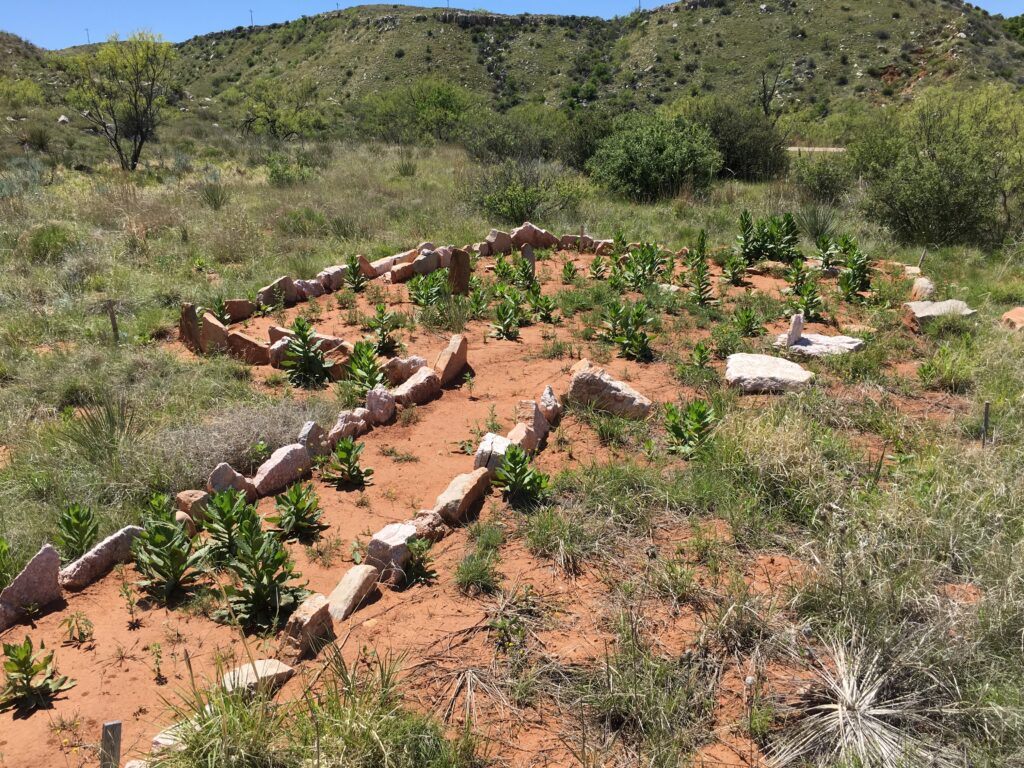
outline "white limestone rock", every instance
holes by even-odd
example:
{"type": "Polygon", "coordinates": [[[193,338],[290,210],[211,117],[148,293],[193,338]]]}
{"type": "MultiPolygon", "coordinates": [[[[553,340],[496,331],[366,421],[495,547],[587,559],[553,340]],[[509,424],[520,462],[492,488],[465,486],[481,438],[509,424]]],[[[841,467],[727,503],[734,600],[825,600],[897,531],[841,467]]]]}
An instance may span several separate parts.
{"type": "Polygon", "coordinates": [[[814,374],[795,363],[782,358],[758,354],[739,353],[728,356],[726,367],[726,382],[748,394],[798,391],[808,386],[814,378],[814,374]]]}
{"type": "Polygon", "coordinates": [[[568,394],[569,399],[578,403],[590,405],[599,410],[628,418],[643,419],[649,415],[653,407],[653,402],[622,381],[615,380],[600,367],[588,366],[574,373],[571,379],[568,394]]]}

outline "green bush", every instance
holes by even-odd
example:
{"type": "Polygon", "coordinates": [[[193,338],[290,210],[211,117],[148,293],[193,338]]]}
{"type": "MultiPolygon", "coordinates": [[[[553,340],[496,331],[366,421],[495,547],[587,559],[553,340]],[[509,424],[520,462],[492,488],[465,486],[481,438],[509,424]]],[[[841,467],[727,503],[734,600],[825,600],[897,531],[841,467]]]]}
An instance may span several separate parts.
{"type": "Polygon", "coordinates": [[[698,192],[707,188],[722,167],[722,157],[709,130],[681,118],[671,119],[656,115],[633,114],[619,118],[612,134],[602,141],[586,167],[596,181],[614,192],[636,201],[649,201],[674,195],[686,187],[698,192]]]}
{"type": "Polygon", "coordinates": [[[98,522],[92,509],[81,504],[73,503],[64,508],[58,520],[58,529],[55,542],[64,562],[69,562],[84,555],[95,542],[98,532],[98,522]]]}
{"type": "Polygon", "coordinates": [[[787,170],[789,159],[783,135],[769,119],[759,110],[720,98],[701,100],[693,109],[691,117],[695,122],[706,127],[714,138],[723,160],[721,175],[745,180],[758,181],[778,177],[787,170]]]}
{"type": "Polygon", "coordinates": [[[194,550],[194,542],[177,523],[164,520],[150,520],[132,545],[136,568],[143,577],[138,585],[164,605],[194,587],[201,575],[206,553],[204,549],[194,550]]]}
{"type": "Polygon", "coordinates": [[[512,224],[519,224],[527,220],[544,219],[558,213],[575,214],[584,193],[583,187],[575,177],[564,172],[558,165],[526,160],[507,160],[499,164],[483,169],[472,178],[467,186],[471,201],[482,212],[500,221],[512,224]]]}
{"type": "Polygon", "coordinates": [[[43,92],[41,87],[33,81],[28,79],[12,79],[5,77],[0,77],[0,102],[16,109],[38,105],[43,102],[43,92]]]}
{"type": "Polygon", "coordinates": [[[35,264],[53,263],[61,260],[78,247],[79,243],[77,236],[71,228],[64,224],[57,222],[49,222],[32,227],[23,234],[18,243],[18,255],[35,264]]]}
{"type": "Polygon", "coordinates": [[[842,153],[826,154],[818,158],[810,157],[798,159],[792,166],[791,175],[792,181],[803,198],[812,201],[832,203],[841,199],[852,188],[854,177],[850,160],[842,153]]]}

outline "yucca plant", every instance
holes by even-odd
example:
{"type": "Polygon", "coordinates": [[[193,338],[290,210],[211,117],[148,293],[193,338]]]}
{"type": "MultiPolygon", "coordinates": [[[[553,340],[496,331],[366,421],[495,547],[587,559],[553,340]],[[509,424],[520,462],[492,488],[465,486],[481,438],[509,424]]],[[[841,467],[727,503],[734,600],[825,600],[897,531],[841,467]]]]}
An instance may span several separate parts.
{"type": "Polygon", "coordinates": [[[58,673],[53,662],[54,653],[46,653],[45,644],[41,642],[37,654],[30,637],[26,636],[22,643],[3,643],[5,684],[0,693],[0,713],[14,709],[26,715],[37,709],[47,709],[56,695],[75,686],[77,682],[58,673]]]}
{"type": "Polygon", "coordinates": [[[386,305],[382,303],[376,305],[374,314],[367,323],[368,328],[375,334],[375,351],[377,355],[388,357],[394,355],[398,347],[398,343],[393,334],[398,325],[398,319],[395,313],[388,311],[386,305]]]}
{"type": "Polygon", "coordinates": [[[513,301],[506,299],[497,305],[495,309],[495,323],[492,324],[493,334],[496,338],[514,341],[518,339],[520,334],[519,330],[521,318],[518,305],[513,301]]]}
{"type": "Polygon", "coordinates": [[[713,406],[706,401],[693,400],[682,411],[672,403],[665,403],[665,424],[669,439],[668,452],[690,457],[706,444],[711,435],[717,420],[713,406]]]}
{"type": "Polygon", "coordinates": [[[246,524],[237,556],[228,564],[235,582],[225,588],[229,608],[218,613],[219,618],[233,620],[246,629],[266,631],[276,629],[298,604],[306,592],[304,588],[293,583],[301,575],[296,572],[286,549],[274,534],[259,530],[258,522],[246,524]]]}
{"type": "Polygon", "coordinates": [[[363,273],[360,267],[360,262],[358,254],[351,254],[346,261],[346,270],[344,276],[344,281],[347,287],[356,293],[362,292],[369,280],[363,273]]]}
{"type": "Polygon", "coordinates": [[[293,334],[290,339],[281,365],[293,385],[305,389],[321,389],[328,381],[333,363],[327,362],[322,347],[322,340],[315,339],[315,332],[308,320],[300,315],[295,320],[291,329],[293,334]]]}
{"type": "Polygon", "coordinates": [[[566,261],[563,265],[561,276],[562,283],[568,285],[573,283],[578,278],[578,271],[574,263],[570,261],[566,261]]]}
{"type": "Polygon", "coordinates": [[[520,446],[510,445],[506,451],[502,461],[496,472],[495,485],[502,489],[508,502],[515,507],[524,508],[534,507],[542,501],[547,492],[549,484],[549,476],[532,467],[529,455],[520,446]]]}
{"type": "Polygon", "coordinates": [[[171,522],[156,520],[147,523],[133,544],[133,553],[137,570],[144,577],[138,585],[161,603],[165,605],[178,596],[191,590],[199,580],[206,555],[205,548],[196,549],[192,538],[188,536],[183,527],[171,522]]]}
{"type": "Polygon", "coordinates": [[[325,481],[335,484],[339,488],[368,485],[375,470],[368,468],[362,468],[359,462],[360,456],[365,447],[363,443],[356,442],[354,438],[350,436],[339,439],[330,457],[324,466],[322,476],[325,481]]]}
{"type": "Polygon", "coordinates": [[[751,337],[760,335],[764,333],[765,329],[757,312],[752,307],[740,307],[736,309],[733,318],[733,322],[740,335],[746,337],[751,337]]]}
{"type": "Polygon", "coordinates": [[[323,514],[319,504],[319,500],[312,484],[294,483],[281,494],[275,497],[275,514],[268,517],[267,521],[274,525],[282,538],[308,538],[316,535],[323,527],[320,522],[323,514]]]}
{"type": "Polygon", "coordinates": [[[354,384],[358,394],[362,397],[370,390],[379,385],[384,385],[388,382],[386,376],[378,362],[375,343],[363,340],[355,343],[348,362],[347,379],[354,384]]]}
{"type": "Polygon", "coordinates": [[[67,562],[77,559],[87,552],[96,540],[98,532],[98,522],[92,509],[77,503],[73,503],[64,508],[58,520],[58,528],[55,538],[55,542],[63,560],[67,562]]]}
{"type": "Polygon", "coordinates": [[[242,527],[247,521],[258,520],[258,515],[255,506],[249,503],[243,493],[235,489],[227,489],[214,494],[210,499],[204,511],[205,516],[204,525],[210,539],[209,551],[214,561],[220,563],[227,563],[237,554],[242,527]]]}

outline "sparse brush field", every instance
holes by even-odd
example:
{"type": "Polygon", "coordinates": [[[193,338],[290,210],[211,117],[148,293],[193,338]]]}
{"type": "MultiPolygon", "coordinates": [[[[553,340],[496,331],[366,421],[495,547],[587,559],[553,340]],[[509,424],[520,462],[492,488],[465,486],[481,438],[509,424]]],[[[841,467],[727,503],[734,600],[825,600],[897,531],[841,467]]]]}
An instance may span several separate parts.
{"type": "Polygon", "coordinates": [[[1018,245],[929,249],[922,265],[941,298],[963,299],[978,313],[912,327],[903,311],[922,249],[901,246],[860,215],[863,187],[856,185],[834,205],[809,202],[796,177],[762,184],[718,182],[705,193],[640,205],[613,198],[581,176],[560,172],[534,222],[552,232],[614,239],[610,254],[538,248],[533,277],[520,255],[473,257],[469,296],[451,296],[444,269],[401,284],[372,280],[231,325],[262,341],[274,325],[360,342],[339,381],[321,383],[313,350],[299,367],[251,366],[227,355],[194,355],[177,336],[182,302],[218,311],[283,275],[306,279],[359,253],[376,260],[427,242],[461,245],[482,240],[514,196],[483,200],[487,172],[460,149],[323,144],[315,167],[254,164],[224,158],[152,163],[144,173],[25,172],[22,189],[0,203],[0,585],[9,582],[44,542],[54,542],[65,562],[128,523],[145,523],[133,561],[2,633],[8,686],[0,695],[0,765],[97,765],[100,724],[123,721],[123,754],[159,766],[722,766],[1004,766],[1024,754],[1024,558],[1024,335],[1001,326],[999,316],[1024,301],[1024,253],[1018,245]],[[231,693],[214,685],[227,668],[278,653],[282,625],[306,592],[329,594],[352,564],[364,562],[373,532],[429,508],[455,475],[471,471],[481,437],[515,427],[517,404],[550,386],[565,396],[572,367],[585,357],[654,402],[648,419],[626,419],[573,401],[533,457],[510,450],[472,519],[436,543],[416,542],[402,583],[382,588],[335,628],[336,641],[305,661],[279,692],[231,693]],[[456,332],[468,339],[468,370],[430,402],[403,408],[393,422],[340,445],[303,483],[249,505],[241,494],[217,494],[196,536],[172,521],[168,495],[203,487],[220,461],[249,476],[310,419],[330,427],[340,411],[362,405],[387,357],[420,355],[431,364],[456,332]],[[742,395],[724,381],[725,358],[737,352],[787,355],[772,344],[799,310],[811,332],[862,337],[864,349],[838,357],[796,360],[816,375],[809,389],[784,395],[742,395]],[[152,738],[178,722],[178,747],[150,756],[152,738]]]}

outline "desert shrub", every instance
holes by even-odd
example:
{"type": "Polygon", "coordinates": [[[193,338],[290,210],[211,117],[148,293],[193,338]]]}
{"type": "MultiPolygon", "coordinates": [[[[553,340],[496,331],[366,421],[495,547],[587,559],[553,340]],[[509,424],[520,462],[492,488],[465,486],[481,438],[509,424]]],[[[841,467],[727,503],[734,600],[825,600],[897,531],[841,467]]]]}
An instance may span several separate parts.
{"type": "Polygon", "coordinates": [[[5,168],[0,174],[0,201],[13,199],[39,187],[43,181],[44,165],[35,157],[16,157],[10,159],[5,168]]]}
{"type": "Polygon", "coordinates": [[[48,222],[31,228],[23,233],[18,242],[18,255],[35,264],[55,263],[62,260],[79,246],[78,238],[74,231],[67,225],[59,222],[48,222]]]}
{"type": "Polygon", "coordinates": [[[0,77],[0,102],[16,109],[38,105],[43,102],[43,92],[41,87],[33,81],[25,78],[13,79],[6,77],[0,77]]]}
{"type": "Polygon", "coordinates": [[[557,165],[528,160],[507,160],[497,165],[482,169],[469,180],[467,191],[473,204],[484,213],[503,222],[518,224],[528,220],[544,219],[560,212],[570,214],[575,212],[583,196],[583,188],[575,177],[566,173],[557,165]]]}
{"type": "Polygon", "coordinates": [[[397,144],[405,144],[435,141],[448,141],[456,139],[463,129],[464,122],[471,112],[473,100],[468,91],[452,83],[430,78],[424,78],[408,84],[386,89],[365,98],[357,107],[359,131],[367,136],[397,144]]]}
{"type": "Polygon", "coordinates": [[[708,129],[679,118],[671,119],[655,115],[633,114],[618,119],[613,134],[602,141],[586,167],[596,181],[614,192],[636,201],[648,201],[674,195],[686,187],[698,192],[707,188],[722,166],[722,158],[708,129]]]}
{"type": "Polygon", "coordinates": [[[852,187],[854,180],[853,171],[849,158],[843,153],[826,154],[819,158],[812,157],[802,158],[794,163],[791,170],[792,179],[802,197],[807,200],[828,203],[834,203],[840,200],[852,187]]]}
{"type": "Polygon", "coordinates": [[[309,168],[301,165],[293,160],[286,154],[282,152],[274,152],[267,157],[266,164],[269,183],[275,187],[285,187],[292,186],[312,178],[313,174],[309,168]]]}
{"type": "Polygon", "coordinates": [[[897,114],[888,112],[863,130],[850,149],[856,169],[870,181],[865,202],[867,216],[889,228],[902,241],[932,244],[999,241],[1024,228],[1024,153],[1019,152],[1024,140],[1024,100],[998,85],[961,93],[942,90],[915,102],[911,109],[897,114]]]}
{"type": "Polygon", "coordinates": [[[788,154],[783,134],[777,129],[776,125],[757,109],[720,98],[710,98],[699,101],[692,109],[690,115],[695,122],[706,127],[713,137],[722,156],[721,175],[756,181],[774,178],[784,173],[788,165],[788,154]]]}
{"type": "Polygon", "coordinates": [[[463,130],[462,142],[473,157],[486,162],[494,162],[509,159],[520,161],[544,160],[549,162],[560,158],[569,122],[563,111],[541,105],[532,104],[513,107],[505,112],[488,115],[487,120],[475,121],[463,130]]]}

